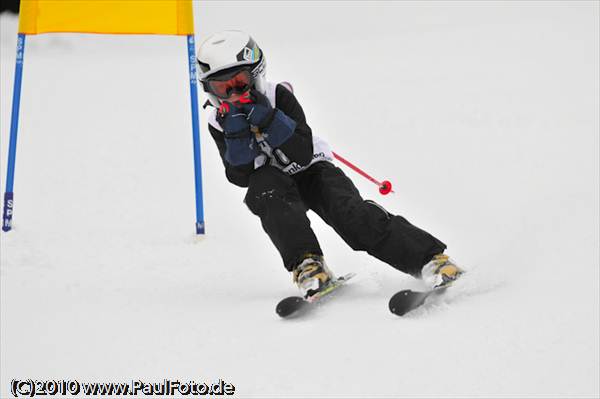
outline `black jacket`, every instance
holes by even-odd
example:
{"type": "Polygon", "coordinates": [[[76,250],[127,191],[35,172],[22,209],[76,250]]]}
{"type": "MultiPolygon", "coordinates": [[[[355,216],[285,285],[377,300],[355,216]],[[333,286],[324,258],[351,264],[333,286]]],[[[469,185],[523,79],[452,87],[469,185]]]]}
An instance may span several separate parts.
{"type": "MultiPolygon", "coordinates": [[[[279,148],[291,161],[295,162],[301,166],[306,166],[312,161],[313,152],[312,131],[308,125],[302,108],[293,94],[285,86],[278,84],[276,88],[276,97],[274,107],[280,110],[295,121],[297,125],[294,132],[287,141],[282,144],[279,148]]],[[[254,161],[245,165],[233,166],[225,160],[226,145],[223,132],[209,124],[209,131],[216,143],[225,168],[225,173],[228,180],[235,185],[247,188],[250,174],[254,172],[254,161]]]]}

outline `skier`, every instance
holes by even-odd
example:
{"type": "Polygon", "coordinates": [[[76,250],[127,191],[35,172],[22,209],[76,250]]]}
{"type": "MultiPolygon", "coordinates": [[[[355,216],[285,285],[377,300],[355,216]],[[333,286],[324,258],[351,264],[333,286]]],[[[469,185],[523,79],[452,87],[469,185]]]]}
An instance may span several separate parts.
{"type": "Polygon", "coordinates": [[[281,255],[284,266],[292,275],[304,298],[308,298],[326,287],[335,277],[326,265],[321,247],[311,227],[306,212],[312,210],[337,232],[352,249],[364,251],[399,270],[425,280],[433,287],[441,287],[454,281],[463,271],[443,253],[447,246],[431,235],[408,222],[405,218],[390,213],[373,201],[363,199],[350,179],[333,162],[332,153],[327,143],[313,135],[301,107],[287,82],[275,84],[265,79],[266,60],[262,51],[252,38],[244,32],[231,30],[217,33],[207,38],[198,49],[199,80],[208,98],[205,106],[212,105],[208,123],[211,135],[215,141],[224,165],[227,179],[235,185],[248,188],[244,201],[251,212],[259,217],[263,228],[281,255]]]}

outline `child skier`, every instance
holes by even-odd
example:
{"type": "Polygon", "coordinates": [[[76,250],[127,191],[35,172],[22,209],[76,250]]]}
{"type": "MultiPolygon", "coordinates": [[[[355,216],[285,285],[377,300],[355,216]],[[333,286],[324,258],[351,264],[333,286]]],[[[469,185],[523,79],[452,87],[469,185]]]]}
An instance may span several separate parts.
{"type": "Polygon", "coordinates": [[[224,165],[227,179],[235,185],[248,188],[245,198],[249,210],[260,218],[263,228],[281,255],[285,268],[289,271],[304,297],[308,298],[323,289],[334,277],[324,261],[323,252],[313,231],[306,213],[308,209],[313,210],[355,250],[362,250],[403,272],[425,280],[434,287],[445,285],[455,280],[463,272],[443,253],[447,246],[428,233],[416,227],[400,216],[391,214],[373,201],[363,200],[350,179],[332,163],[332,154],[326,142],[313,135],[303,112],[288,83],[273,84],[265,79],[265,57],[261,50],[249,35],[240,31],[224,31],[208,37],[198,48],[199,80],[213,107],[209,116],[209,130],[216,143],[224,165]]]}

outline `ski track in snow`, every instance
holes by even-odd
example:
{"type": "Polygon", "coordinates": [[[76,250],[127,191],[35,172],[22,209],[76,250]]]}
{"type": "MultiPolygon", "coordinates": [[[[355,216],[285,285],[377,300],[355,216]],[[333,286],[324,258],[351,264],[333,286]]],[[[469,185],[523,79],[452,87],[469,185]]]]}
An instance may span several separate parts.
{"type": "MultiPolygon", "coordinates": [[[[197,1],[195,5],[198,38],[232,26],[250,32],[265,51],[271,81],[290,80],[314,133],[332,143],[332,148],[378,178],[391,180],[397,194],[381,198],[373,185],[345,168],[363,194],[444,240],[451,257],[468,270],[463,280],[426,306],[400,318],[389,313],[386,302],[398,289],[420,289],[421,283],[363,253],[355,253],[315,215],[310,216],[331,268],[338,275],[356,271],[357,276],[328,302],[303,318],[282,321],[274,313],[276,302],[296,291],[259,222],[242,203],[244,191],[229,184],[202,114],[202,152],[207,237],[193,238],[194,192],[186,50],[183,38],[154,36],[42,35],[27,38],[16,171],[14,231],[1,235],[1,365],[0,397],[7,398],[12,378],[75,379],[86,381],[159,381],[165,378],[211,382],[220,378],[235,384],[238,397],[599,397],[599,241],[598,4],[593,2],[459,3],[318,4],[314,3],[222,3],[197,1]]],[[[2,14],[0,68],[1,189],[5,185],[17,20],[2,14]]]]}

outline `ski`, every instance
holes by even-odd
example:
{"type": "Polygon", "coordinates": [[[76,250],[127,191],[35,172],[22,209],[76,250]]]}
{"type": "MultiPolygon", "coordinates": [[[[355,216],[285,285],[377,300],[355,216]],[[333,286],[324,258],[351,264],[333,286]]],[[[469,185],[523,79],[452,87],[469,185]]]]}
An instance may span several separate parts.
{"type": "Polygon", "coordinates": [[[395,315],[402,316],[424,304],[427,298],[434,294],[439,295],[443,293],[450,286],[445,286],[443,287],[435,288],[424,291],[414,291],[409,289],[400,291],[392,296],[389,302],[389,310],[395,315]]]}
{"type": "Polygon", "coordinates": [[[426,289],[422,291],[415,291],[408,289],[399,291],[390,298],[388,306],[390,311],[394,314],[401,316],[423,305],[428,298],[433,295],[435,296],[443,294],[446,290],[455,284],[459,277],[465,273],[464,271],[459,269],[454,278],[443,277],[441,284],[435,287],[426,289]]]}
{"type": "Polygon", "coordinates": [[[276,307],[276,313],[283,318],[287,318],[300,315],[304,313],[309,309],[313,307],[316,303],[320,302],[323,298],[328,296],[342,286],[349,280],[357,274],[354,273],[351,273],[341,276],[335,279],[326,287],[321,291],[306,299],[300,296],[291,296],[284,299],[279,302],[276,307]]]}

